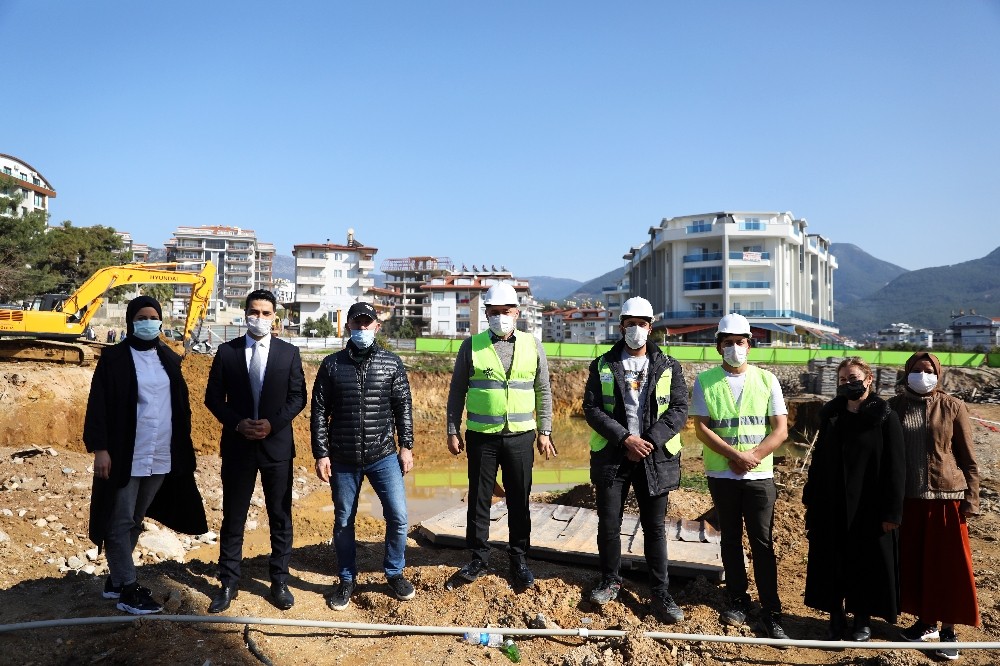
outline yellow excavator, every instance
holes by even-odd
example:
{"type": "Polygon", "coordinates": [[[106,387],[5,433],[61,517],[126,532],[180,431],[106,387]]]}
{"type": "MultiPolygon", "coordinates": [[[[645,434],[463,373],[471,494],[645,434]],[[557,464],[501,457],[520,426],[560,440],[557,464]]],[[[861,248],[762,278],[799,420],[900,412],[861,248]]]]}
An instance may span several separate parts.
{"type": "Polygon", "coordinates": [[[199,273],[176,270],[184,265],[176,263],[130,264],[106,267],[97,271],[72,294],[51,294],[35,297],[26,310],[0,309],[0,360],[22,360],[45,361],[82,365],[91,364],[102,345],[80,339],[111,288],[125,285],[159,283],[192,286],[182,338],[185,351],[207,352],[210,348],[207,340],[200,340],[200,330],[211,297],[216,270],[212,263],[206,263],[199,273]]]}

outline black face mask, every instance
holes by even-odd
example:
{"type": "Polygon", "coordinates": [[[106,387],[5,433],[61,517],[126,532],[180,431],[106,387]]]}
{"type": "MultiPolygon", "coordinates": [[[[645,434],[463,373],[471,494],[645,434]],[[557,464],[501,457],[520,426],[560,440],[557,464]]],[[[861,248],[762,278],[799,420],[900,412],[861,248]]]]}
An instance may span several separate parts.
{"type": "Polygon", "coordinates": [[[837,396],[842,396],[850,400],[858,400],[863,396],[867,389],[864,384],[863,380],[855,380],[844,384],[839,385],[837,391],[837,396]]]}

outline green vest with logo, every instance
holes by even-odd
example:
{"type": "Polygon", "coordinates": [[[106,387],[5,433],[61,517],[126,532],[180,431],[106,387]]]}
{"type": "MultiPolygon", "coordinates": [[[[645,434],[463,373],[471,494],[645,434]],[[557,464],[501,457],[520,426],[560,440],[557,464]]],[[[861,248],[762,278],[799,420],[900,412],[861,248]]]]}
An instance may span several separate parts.
{"type": "MultiPolygon", "coordinates": [[[[723,440],[740,451],[753,450],[771,431],[770,420],[767,415],[771,397],[771,387],[772,375],[754,366],[747,367],[739,408],[738,409],[724,370],[721,366],[700,374],[697,380],[701,385],[709,416],[708,427],[723,440]]],[[[729,471],[728,459],[705,446],[702,454],[706,471],[729,471]]],[[[773,454],[769,454],[751,472],[765,472],[773,470],[773,454]]]]}
{"type": "MultiPolygon", "coordinates": [[[[602,392],[602,406],[607,413],[613,414],[615,405],[614,390],[615,380],[611,369],[603,354],[598,361],[598,372],[600,377],[602,392]]],[[[657,405],[657,419],[669,408],[672,377],[672,370],[668,367],[657,380],[655,387],[655,397],[657,405]]],[[[607,444],[607,440],[595,431],[591,433],[590,446],[592,452],[601,451],[607,444]]],[[[679,433],[665,443],[665,448],[671,456],[675,454],[682,449],[682,442],[679,433]]]]}
{"type": "Polygon", "coordinates": [[[538,356],[535,338],[530,334],[515,330],[513,334],[515,339],[514,350],[509,376],[505,372],[494,348],[489,330],[471,337],[473,371],[470,377],[467,398],[467,429],[483,433],[501,433],[506,429],[512,432],[525,432],[535,429],[535,398],[534,383],[537,370],[538,356]]]}

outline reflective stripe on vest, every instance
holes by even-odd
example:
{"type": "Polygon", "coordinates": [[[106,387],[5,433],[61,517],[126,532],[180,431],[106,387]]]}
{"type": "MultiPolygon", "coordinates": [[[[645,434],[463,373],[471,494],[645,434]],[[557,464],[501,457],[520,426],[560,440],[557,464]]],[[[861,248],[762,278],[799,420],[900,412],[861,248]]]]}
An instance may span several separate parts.
{"type": "MultiPolygon", "coordinates": [[[[708,427],[723,440],[740,451],[752,449],[771,432],[770,420],[767,415],[771,397],[771,375],[755,366],[748,366],[738,410],[724,370],[721,366],[700,374],[697,380],[701,385],[709,416],[708,427]]],[[[703,460],[707,471],[729,471],[727,458],[703,446],[703,460]]],[[[773,454],[769,454],[751,472],[766,472],[773,470],[773,454]]]]}
{"type": "Polygon", "coordinates": [[[473,371],[470,378],[467,396],[467,426],[469,430],[485,433],[501,433],[505,427],[511,432],[526,432],[535,428],[535,401],[534,382],[537,370],[538,356],[534,337],[530,334],[514,330],[514,353],[508,378],[492,343],[489,330],[471,337],[473,371]]]}
{"type": "MultiPolygon", "coordinates": [[[[614,394],[614,376],[603,355],[598,362],[598,372],[601,380],[602,396],[602,406],[607,413],[613,414],[615,401],[614,394]]],[[[658,379],[655,386],[655,397],[657,404],[657,419],[671,406],[669,401],[672,378],[672,370],[668,367],[658,379]]],[[[607,440],[595,431],[591,433],[590,445],[591,451],[596,452],[602,450],[607,444],[607,440]]],[[[683,447],[679,433],[665,443],[665,447],[670,455],[676,454],[683,447]]]]}

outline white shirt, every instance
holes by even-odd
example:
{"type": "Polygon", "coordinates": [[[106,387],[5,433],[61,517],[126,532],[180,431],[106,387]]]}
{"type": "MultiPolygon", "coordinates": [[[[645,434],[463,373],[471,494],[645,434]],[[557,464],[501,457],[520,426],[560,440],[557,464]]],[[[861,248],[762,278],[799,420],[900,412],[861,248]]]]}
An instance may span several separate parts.
{"type": "Polygon", "coordinates": [[[245,335],[246,343],[245,356],[248,372],[249,368],[254,346],[256,344],[260,345],[258,352],[260,356],[260,379],[262,385],[266,368],[271,338],[270,334],[266,335],[258,341],[253,338],[248,334],[245,335]]]}
{"type": "MultiPolygon", "coordinates": [[[[775,376],[767,370],[762,370],[771,375],[771,395],[768,406],[767,416],[787,415],[787,410],[780,384],[775,376]]],[[[696,380],[692,394],[692,399],[689,409],[689,416],[710,417],[701,383],[696,380]]],[[[759,472],[751,472],[741,475],[735,473],[730,469],[723,471],[705,471],[707,477],[743,480],[749,480],[773,478],[773,471],[759,472]]],[[[746,376],[746,372],[736,374],[725,371],[726,379],[734,398],[735,406],[739,408],[746,376]]]]}
{"type": "Polygon", "coordinates": [[[627,420],[627,425],[630,435],[642,436],[642,415],[645,409],[645,389],[648,382],[648,373],[649,359],[648,355],[631,356],[624,348],[621,353],[621,360],[627,387],[622,393],[627,420]]]}
{"type": "Polygon", "coordinates": [[[172,435],[172,418],[170,381],[155,349],[140,351],[130,347],[131,355],[135,364],[138,387],[138,400],[136,410],[137,424],[132,465],[131,476],[144,477],[159,474],[165,474],[171,471],[170,447],[172,435]]]}

